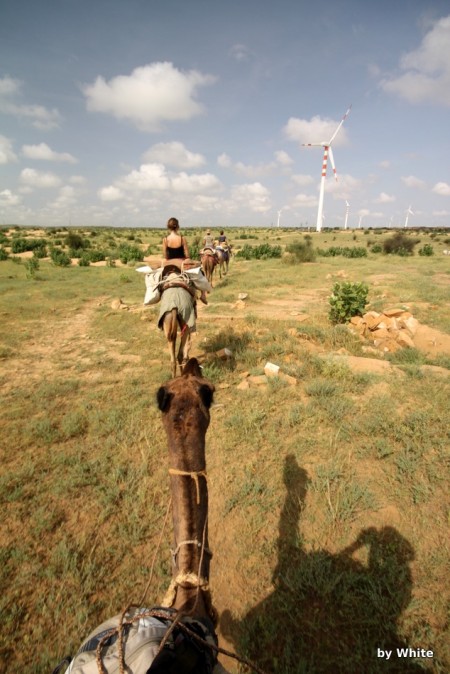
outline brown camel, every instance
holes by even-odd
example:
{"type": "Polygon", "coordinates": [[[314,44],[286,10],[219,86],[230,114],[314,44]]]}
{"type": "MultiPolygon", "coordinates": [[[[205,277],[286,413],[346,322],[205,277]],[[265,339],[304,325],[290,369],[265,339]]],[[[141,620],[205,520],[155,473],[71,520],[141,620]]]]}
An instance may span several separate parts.
{"type": "Polygon", "coordinates": [[[161,300],[158,326],[163,329],[167,340],[171,360],[172,376],[176,377],[177,361],[181,370],[183,365],[187,363],[191,344],[191,332],[195,330],[195,299],[194,292],[189,289],[185,284],[178,282],[176,286],[170,287],[164,290],[161,300]],[[180,341],[177,356],[176,353],[176,346],[178,331],[180,327],[180,341]]]}
{"type": "Polygon", "coordinates": [[[225,248],[225,244],[222,249],[220,248],[216,248],[216,253],[218,261],[219,276],[222,280],[222,271],[225,276],[228,272],[230,252],[229,247],[225,248]]]}
{"type": "Polygon", "coordinates": [[[205,253],[201,256],[202,268],[207,279],[212,285],[212,281],[215,267],[217,263],[217,259],[216,259],[215,255],[209,253],[205,253]]]}
{"type": "Polygon", "coordinates": [[[208,547],[208,493],[205,454],[205,436],[210,420],[209,409],[213,399],[214,386],[203,377],[197,359],[190,359],[184,369],[181,377],[173,379],[159,389],[157,397],[159,407],[163,414],[163,424],[168,438],[169,458],[169,469],[172,497],[173,528],[174,532],[173,579],[170,590],[172,597],[165,603],[184,613],[194,613],[198,616],[207,616],[215,622],[208,585],[211,554],[208,547]]]}

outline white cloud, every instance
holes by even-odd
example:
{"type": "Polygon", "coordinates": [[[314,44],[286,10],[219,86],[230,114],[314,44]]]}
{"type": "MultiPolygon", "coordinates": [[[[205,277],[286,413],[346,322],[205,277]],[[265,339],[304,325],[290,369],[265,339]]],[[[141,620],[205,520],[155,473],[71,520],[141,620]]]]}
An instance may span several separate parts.
{"type": "Polygon", "coordinates": [[[12,162],[17,162],[17,157],[13,151],[12,144],[10,140],[4,136],[0,135],[0,164],[6,164],[12,162]]]}
{"type": "Polygon", "coordinates": [[[298,185],[300,186],[304,186],[312,184],[314,181],[313,177],[309,175],[303,174],[296,174],[291,177],[294,182],[298,185]]]}
{"type": "Polygon", "coordinates": [[[225,153],[222,153],[217,159],[217,161],[218,165],[224,168],[228,168],[232,166],[232,161],[230,157],[225,153]]]}
{"type": "Polygon", "coordinates": [[[402,182],[408,187],[410,188],[417,189],[423,189],[426,185],[426,183],[422,180],[416,177],[411,175],[406,177],[401,177],[402,182]]]}
{"type": "Polygon", "coordinates": [[[124,193],[135,192],[164,191],[174,194],[179,193],[201,194],[221,190],[222,185],[218,178],[211,173],[199,174],[189,174],[185,172],[172,173],[168,172],[164,165],[159,163],[145,164],[116,180],[113,186],[107,187],[99,191],[100,197],[104,200],[115,200],[122,197],[124,193]]]}
{"type": "Polygon", "coordinates": [[[433,192],[439,195],[444,196],[450,196],[450,185],[444,182],[438,182],[432,189],[433,192]]]}
{"type": "Polygon", "coordinates": [[[55,201],[50,204],[51,207],[58,209],[66,208],[72,205],[76,202],[76,195],[75,188],[72,186],[66,185],[60,188],[59,194],[55,201]]]}
{"type": "MultiPolygon", "coordinates": [[[[231,168],[235,174],[249,178],[254,178],[269,175],[279,168],[275,162],[261,163],[255,165],[249,164],[245,164],[242,162],[233,162],[231,158],[227,154],[223,153],[218,157],[217,161],[218,165],[224,168],[231,168]]],[[[284,159],[286,162],[286,157],[288,157],[287,153],[283,153],[286,155],[284,159]]]]}
{"type": "Polygon", "coordinates": [[[243,44],[235,44],[230,48],[229,53],[232,58],[239,62],[245,61],[249,60],[252,54],[251,50],[243,44]]]}
{"type": "Polygon", "coordinates": [[[256,183],[237,185],[233,186],[231,190],[231,198],[240,204],[248,207],[251,211],[258,212],[266,212],[271,209],[270,194],[268,189],[258,182],[254,182],[256,183]]]}
{"type": "Polygon", "coordinates": [[[375,200],[376,203],[390,203],[396,201],[395,197],[384,192],[381,192],[380,194],[375,200]]]}
{"type": "Polygon", "coordinates": [[[293,208],[297,208],[299,207],[306,208],[310,208],[317,207],[318,203],[318,198],[314,195],[309,195],[301,193],[295,196],[293,203],[293,208]]]}
{"type": "Polygon", "coordinates": [[[154,190],[168,190],[170,187],[170,181],[165,168],[163,164],[158,163],[142,164],[138,170],[134,170],[116,181],[118,187],[125,190],[135,190],[139,191],[154,190]]]}
{"type": "Polygon", "coordinates": [[[19,92],[20,86],[19,81],[12,78],[8,76],[4,76],[6,77],[0,78],[0,96],[8,96],[13,95],[19,92]]]}
{"type": "Polygon", "coordinates": [[[275,154],[276,161],[283,166],[289,166],[293,164],[293,160],[287,152],[283,151],[276,151],[275,154]]]}
{"type": "Polygon", "coordinates": [[[441,210],[439,211],[433,211],[432,215],[440,217],[443,216],[445,217],[450,216],[450,211],[445,210],[441,210]]]}
{"type": "Polygon", "coordinates": [[[26,168],[21,171],[20,178],[21,183],[32,187],[45,188],[58,187],[61,183],[61,179],[54,174],[41,172],[31,168],[26,168]]]}
{"type": "Polygon", "coordinates": [[[74,175],[70,177],[69,182],[76,185],[82,185],[86,183],[86,178],[83,176],[78,175],[74,175]]]}
{"type": "Polygon", "coordinates": [[[361,189],[362,181],[348,174],[338,174],[338,180],[328,180],[326,184],[326,192],[332,193],[336,199],[349,199],[352,194],[361,189]]]}
{"type": "Polygon", "coordinates": [[[22,154],[26,157],[31,159],[51,161],[60,162],[77,163],[77,159],[68,153],[59,153],[54,151],[45,143],[41,143],[38,145],[22,145],[22,154]]]}
{"type": "Polygon", "coordinates": [[[20,198],[17,194],[16,196],[10,189],[6,189],[0,192],[0,204],[3,206],[17,206],[20,202],[20,198]]]}
{"type": "Polygon", "coordinates": [[[114,186],[108,186],[98,190],[98,194],[99,198],[103,201],[117,201],[123,199],[124,195],[122,191],[118,188],[114,186]]]}
{"type": "Polygon", "coordinates": [[[432,103],[446,106],[450,106],[450,15],[437,21],[423,39],[419,47],[415,50],[403,55],[400,62],[400,69],[405,72],[400,76],[381,80],[380,85],[386,92],[396,94],[412,103],[432,103]]]}
{"type": "Polygon", "coordinates": [[[49,110],[43,106],[39,105],[19,104],[15,103],[13,99],[20,93],[21,85],[19,81],[6,76],[0,79],[0,112],[20,118],[30,119],[33,126],[41,130],[48,130],[59,126],[62,117],[56,108],[49,110]]]}
{"type": "MultiPolygon", "coordinates": [[[[314,116],[309,120],[291,117],[283,130],[286,136],[291,140],[301,143],[324,143],[329,142],[339,125],[340,121],[336,121],[318,116],[314,116]]],[[[343,125],[333,142],[333,147],[345,145],[348,141],[347,132],[344,125],[343,125]]]]}
{"type": "Polygon", "coordinates": [[[205,164],[206,160],[204,156],[200,154],[191,152],[180,142],[173,141],[173,142],[155,144],[144,153],[143,158],[144,162],[153,162],[160,163],[182,169],[195,168],[199,167],[205,164]]]}
{"type": "Polygon", "coordinates": [[[386,169],[390,167],[391,163],[389,160],[384,160],[380,162],[379,165],[381,168],[386,169]]]}
{"type": "Polygon", "coordinates": [[[194,192],[204,192],[215,191],[221,189],[221,184],[217,177],[210,173],[202,174],[189,174],[182,172],[171,177],[171,187],[174,192],[183,192],[187,193],[194,192]]]}
{"type": "Polygon", "coordinates": [[[204,112],[203,106],[194,99],[200,87],[214,84],[215,78],[210,75],[206,75],[194,70],[185,73],[177,69],[169,62],[158,62],[136,68],[129,76],[123,75],[117,76],[106,82],[100,75],[94,83],[83,87],[83,92],[87,99],[87,110],[108,113],[119,119],[128,119],[142,131],[159,131],[163,121],[187,120],[204,112]]]}
{"type": "Polygon", "coordinates": [[[191,204],[193,211],[200,212],[207,212],[213,210],[218,210],[221,205],[221,201],[218,197],[203,195],[197,195],[193,200],[191,204]]]}

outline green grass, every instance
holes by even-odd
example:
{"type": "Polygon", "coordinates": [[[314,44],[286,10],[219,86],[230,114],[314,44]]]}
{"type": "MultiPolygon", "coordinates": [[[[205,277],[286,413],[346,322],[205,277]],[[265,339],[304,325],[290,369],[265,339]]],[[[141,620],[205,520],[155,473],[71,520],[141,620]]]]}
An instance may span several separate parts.
{"type": "MultiPolygon", "coordinates": [[[[376,659],[376,647],[406,644],[435,650],[434,660],[421,663],[435,674],[442,674],[450,668],[446,607],[449,512],[448,487],[448,379],[419,370],[425,362],[449,367],[446,354],[432,361],[418,350],[400,351],[391,359],[401,370],[382,375],[359,372],[323,355],[343,349],[353,355],[362,356],[361,343],[343,326],[331,326],[327,318],[329,294],[343,260],[319,258],[318,262],[291,266],[280,260],[232,262],[229,275],[217,285],[199,320],[192,351],[204,357],[204,372],[217,386],[207,442],[210,507],[211,586],[221,616],[220,631],[240,654],[253,659],[268,672],[287,673],[422,671],[415,662],[407,671],[376,659]],[[295,387],[277,379],[243,392],[236,389],[244,371],[261,374],[268,359],[298,380],[295,387]],[[309,319],[299,322],[286,310],[283,316],[262,313],[271,301],[298,301],[309,319]],[[214,358],[213,354],[226,346],[235,354],[230,363],[214,358]],[[249,292],[244,311],[231,308],[239,292],[249,292]]],[[[171,376],[165,340],[156,327],[157,307],[138,313],[144,292],[142,277],[130,268],[87,267],[56,268],[43,260],[35,283],[27,279],[24,265],[0,261],[0,363],[4,402],[0,410],[1,455],[0,496],[2,511],[0,563],[0,609],[3,629],[0,639],[0,669],[10,672],[49,672],[67,652],[74,652],[89,631],[142,595],[170,496],[166,471],[167,444],[154,398],[158,386],[171,376]],[[113,311],[110,302],[119,295],[134,311],[113,311]]],[[[444,305],[446,262],[434,240],[435,256],[393,259],[377,255],[345,261],[349,281],[365,280],[369,286],[369,308],[408,304],[416,317],[444,331],[449,324],[450,310],[444,305]]],[[[170,581],[170,526],[164,534],[147,603],[158,604],[170,581]]],[[[278,232],[249,230],[252,245],[266,241],[284,246],[304,238],[302,233],[282,229],[278,232]]],[[[365,245],[362,235],[325,233],[312,235],[316,247],[365,245]]],[[[125,241],[130,232],[98,229],[85,234],[100,248],[125,241]]],[[[162,232],[141,230],[132,234],[159,250],[162,232]]],[[[65,231],[49,233],[48,238],[65,238],[65,231]]]]}

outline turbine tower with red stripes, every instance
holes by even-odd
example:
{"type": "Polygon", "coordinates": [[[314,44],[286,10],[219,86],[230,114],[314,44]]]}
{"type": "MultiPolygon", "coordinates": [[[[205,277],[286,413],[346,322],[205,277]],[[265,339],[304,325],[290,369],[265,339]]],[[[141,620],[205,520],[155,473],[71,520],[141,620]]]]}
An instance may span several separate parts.
{"type": "Polygon", "coordinates": [[[318,146],[324,148],[320,189],[318,210],[316,227],[316,231],[321,231],[322,225],[323,205],[324,197],[325,181],[327,170],[328,157],[329,155],[335,178],[337,181],[337,175],[332,150],[331,146],[334,140],[348,115],[349,115],[351,108],[351,104],[331,138],[328,142],[324,141],[319,143],[313,143],[303,144],[303,146],[311,147],[318,146]]]}

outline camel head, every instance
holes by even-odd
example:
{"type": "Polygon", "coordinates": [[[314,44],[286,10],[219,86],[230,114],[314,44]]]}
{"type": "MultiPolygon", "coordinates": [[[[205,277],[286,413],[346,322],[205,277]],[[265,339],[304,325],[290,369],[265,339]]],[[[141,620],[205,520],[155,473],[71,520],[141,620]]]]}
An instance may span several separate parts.
{"type": "MultiPolygon", "coordinates": [[[[173,444],[187,447],[193,443],[196,447],[200,443],[204,451],[204,436],[209,425],[210,417],[209,410],[213,401],[214,386],[211,382],[203,377],[199,364],[195,358],[191,358],[183,369],[182,375],[171,380],[159,388],[157,395],[157,400],[159,408],[163,414],[163,424],[169,439],[169,453],[173,444]]],[[[191,470],[201,469],[195,467],[191,470]]]]}

